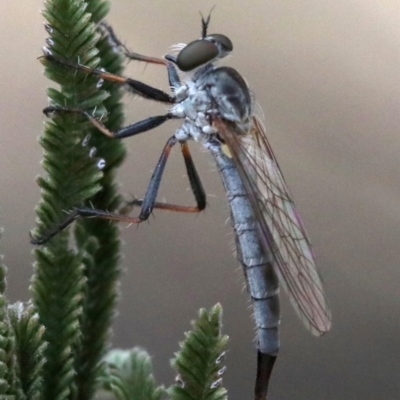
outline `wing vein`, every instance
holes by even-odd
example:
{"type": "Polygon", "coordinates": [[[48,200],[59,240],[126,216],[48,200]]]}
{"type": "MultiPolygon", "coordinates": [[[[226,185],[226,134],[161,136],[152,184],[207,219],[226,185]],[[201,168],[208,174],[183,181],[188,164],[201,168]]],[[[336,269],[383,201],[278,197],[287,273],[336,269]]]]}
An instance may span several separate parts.
{"type": "Polygon", "coordinates": [[[294,308],[306,326],[313,334],[320,335],[329,330],[331,325],[331,315],[324,292],[322,281],[315,264],[315,258],[308,237],[270,145],[260,122],[253,116],[250,132],[246,133],[233,123],[217,118],[214,121],[220,135],[228,147],[244,185],[255,215],[258,229],[260,242],[266,252],[272,251],[275,269],[281,284],[288,294],[294,308]]]}

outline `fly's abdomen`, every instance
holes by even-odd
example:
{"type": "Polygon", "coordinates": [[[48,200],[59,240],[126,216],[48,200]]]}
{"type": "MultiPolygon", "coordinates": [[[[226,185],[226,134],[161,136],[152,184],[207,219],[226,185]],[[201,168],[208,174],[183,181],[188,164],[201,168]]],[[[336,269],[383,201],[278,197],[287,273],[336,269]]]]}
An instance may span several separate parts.
{"type": "MultiPolygon", "coordinates": [[[[251,297],[255,322],[257,327],[258,343],[258,347],[261,352],[265,354],[276,355],[279,350],[279,327],[280,321],[279,298],[279,288],[278,279],[273,268],[270,256],[266,254],[259,242],[257,229],[254,222],[247,222],[248,216],[244,207],[244,202],[248,203],[247,196],[236,194],[232,196],[229,194],[228,199],[230,203],[237,250],[238,250],[238,259],[242,266],[246,281],[247,290],[251,297]],[[239,213],[232,211],[237,209],[242,210],[239,213]]],[[[252,215],[252,210],[249,204],[247,207],[252,215]]]]}
{"type": "Polygon", "coordinates": [[[212,151],[226,191],[231,212],[232,225],[234,229],[238,258],[243,268],[247,288],[252,300],[254,316],[257,328],[258,342],[258,348],[263,354],[276,355],[279,350],[279,328],[280,318],[278,293],[279,291],[278,280],[272,265],[272,255],[266,253],[260,243],[256,219],[238,171],[233,161],[224,154],[220,148],[212,151]]]}

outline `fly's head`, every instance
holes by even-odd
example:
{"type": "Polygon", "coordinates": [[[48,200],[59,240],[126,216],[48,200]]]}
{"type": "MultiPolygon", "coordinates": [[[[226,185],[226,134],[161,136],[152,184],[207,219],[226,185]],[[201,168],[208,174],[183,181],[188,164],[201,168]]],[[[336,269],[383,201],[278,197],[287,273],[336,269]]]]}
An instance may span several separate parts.
{"type": "Polygon", "coordinates": [[[233,50],[233,45],[230,39],[226,36],[222,34],[207,34],[208,24],[209,26],[211,11],[207,18],[202,17],[202,38],[191,42],[188,44],[179,52],[177,57],[166,56],[166,58],[170,61],[174,62],[181,71],[188,72],[226,56],[233,50]]]}
{"type": "Polygon", "coordinates": [[[233,47],[231,40],[227,36],[220,34],[212,34],[204,37],[204,38],[197,40],[191,42],[182,49],[179,53],[176,60],[176,64],[181,71],[188,72],[205,65],[216,60],[224,57],[232,51],[233,47]]]}

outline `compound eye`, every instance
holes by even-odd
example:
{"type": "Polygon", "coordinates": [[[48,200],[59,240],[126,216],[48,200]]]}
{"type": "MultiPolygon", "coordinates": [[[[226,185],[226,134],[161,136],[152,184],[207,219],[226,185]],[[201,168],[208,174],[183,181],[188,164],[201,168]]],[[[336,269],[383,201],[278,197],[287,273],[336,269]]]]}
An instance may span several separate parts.
{"type": "Polygon", "coordinates": [[[231,52],[233,49],[233,45],[231,40],[226,36],[222,34],[210,34],[212,35],[208,35],[207,38],[208,40],[212,40],[221,44],[227,52],[231,52]]]}
{"type": "Polygon", "coordinates": [[[182,49],[178,55],[176,63],[178,67],[181,71],[190,71],[202,65],[203,65],[217,57],[219,53],[218,49],[215,44],[208,40],[201,39],[192,42],[182,49]]]}

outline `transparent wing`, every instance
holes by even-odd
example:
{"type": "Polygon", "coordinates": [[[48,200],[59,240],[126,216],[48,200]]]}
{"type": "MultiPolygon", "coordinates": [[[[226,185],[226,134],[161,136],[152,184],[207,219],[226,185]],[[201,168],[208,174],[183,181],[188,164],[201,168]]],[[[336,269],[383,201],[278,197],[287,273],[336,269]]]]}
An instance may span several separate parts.
{"type": "Polygon", "coordinates": [[[257,119],[253,116],[250,133],[246,133],[235,124],[217,118],[214,122],[221,136],[228,147],[238,169],[256,217],[261,243],[267,251],[272,251],[275,269],[282,286],[288,294],[294,308],[308,329],[315,335],[321,335],[329,330],[331,325],[331,314],[326,301],[321,278],[316,268],[314,256],[309,240],[284,179],[261,124],[257,119]]]}

